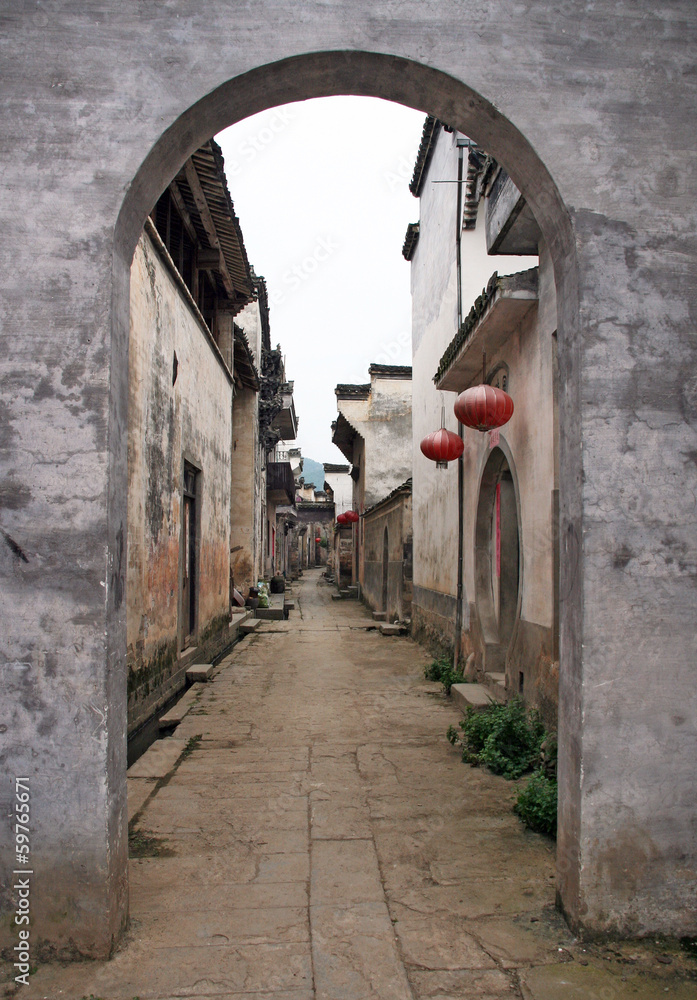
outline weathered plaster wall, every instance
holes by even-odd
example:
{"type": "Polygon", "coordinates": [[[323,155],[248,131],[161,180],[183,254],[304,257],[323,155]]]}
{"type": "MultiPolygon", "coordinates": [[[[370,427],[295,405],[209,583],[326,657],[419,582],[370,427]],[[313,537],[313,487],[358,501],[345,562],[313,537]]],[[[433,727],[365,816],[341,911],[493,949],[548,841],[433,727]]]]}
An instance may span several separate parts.
{"type": "MultiPolygon", "coordinates": [[[[500,445],[506,456],[513,476],[518,509],[520,559],[518,620],[511,642],[506,665],[508,692],[519,692],[519,672],[524,672],[524,698],[544,711],[549,723],[556,725],[558,671],[554,658],[554,553],[555,519],[554,394],[553,379],[556,321],[556,301],[549,254],[543,244],[540,248],[540,308],[534,307],[511,333],[501,349],[487,357],[488,372],[502,362],[508,366],[508,390],[515,404],[512,419],[499,431],[500,445]]],[[[491,435],[464,428],[464,580],[470,615],[466,650],[474,648],[480,668],[501,669],[487,663],[477,610],[476,553],[476,525],[482,476],[493,444],[491,435]]]]}
{"type": "Polygon", "coordinates": [[[184,681],[179,661],[182,645],[181,577],[182,571],[182,483],[184,459],[201,470],[197,478],[198,527],[197,636],[203,638],[229,625],[230,461],[232,398],[231,376],[213,350],[210,341],[150,238],[145,233],[138,244],[131,269],[131,329],[129,350],[128,531],[127,611],[129,730],[138,725],[184,681]],[[174,354],[177,358],[177,376],[173,385],[174,354]]]}
{"type": "Polygon", "coordinates": [[[262,483],[261,460],[258,438],[258,394],[250,388],[236,387],[233,405],[233,435],[230,528],[230,544],[235,586],[246,598],[250,586],[255,586],[261,575],[261,505],[262,483]]]}
{"type": "Polygon", "coordinates": [[[121,932],[127,911],[125,758],[126,680],[125,550],[129,269],[138,234],[158,195],[197,146],[230,122],[279,103],[335,93],[370,94],[428,110],[491,150],[530,202],[550,249],[558,289],[561,551],[559,892],[572,921],[594,930],[697,933],[694,910],[697,709],[694,683],[697,543],[694,520],[697,389],[696,379],[697,77],[694,72],[697,11],[692,0],[572,3],[401,0],[398,5],[336,2],[262,0],[251,7],[214,0],[195,10],[181,0],[145,5],[79,0],[37,6],[4,0],[2,52],[5,88],[0,124],[3,159],[3,242],[0,248],[1,523],[0,652],[8,711],[0,751],[7,774],[30,774],[36,803],[34,936],[75,953],[104,954],[121,932]]]}
{"type": "Polygon", "coordinates": [[[361,429],[365,442],[365,491],[362,499],[366,508],[378,502],[411,476],[412,426],[412,384],[410,379],[397,379],[379,378],[372,376],[371,381],[371,391],[366,422],[361,429]]]}
{"type": "Polygon", "coordinates": [[[387,505],[369,513],[363,518],[364,556],[364,572],[362,584],[362,597],[372,610],[387,611],[387,621],[402,620],[411,616],[412,588],[412,503],[410,494],[400,494],[387,505]],[[385,528],[388,533],[387,603],[383,607],[384,537],[385,528]]]}

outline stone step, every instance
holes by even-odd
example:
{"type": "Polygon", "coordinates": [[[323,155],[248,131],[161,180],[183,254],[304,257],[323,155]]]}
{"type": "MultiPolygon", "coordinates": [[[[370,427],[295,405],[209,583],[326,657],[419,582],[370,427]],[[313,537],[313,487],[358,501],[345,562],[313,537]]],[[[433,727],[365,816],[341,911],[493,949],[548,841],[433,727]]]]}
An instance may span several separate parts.
{"type": "Polygon", "coordinates": [[[398,624],[388,624],[384,623],[379,626],[380,633],[385,636],[402,636],[407,635],[407,630],[406,626],[398,624]]]}
{"type": "Polygon", "coordinates": [[[195,702],[203,686],[199,683],[195,683],[188,689],[174,706],[165,714],[159,719],[159,729],[169,729],[173,728],[181,722],[195,702]]]}
{"type": "Polygon", "coordinates": [[[255,618],[258,620],[284,620],[284,612],[283,607],[271,607],[267,608],[257,608],[255,611],[255,618]]]}
{"type": "Polygon", "coordinates": [[[382,622],[386,622],[386,612],[382,611],[373,611],[372,616],[373,620],[382,622]]]}
{"type": "Polygon", "coordinates": [[[330,598],[334,601],[339,601],[344,599],[344,597],[341,592],[336,594],[332,594],[330,598]]]}
{"type": "Polygon", "coordinates": [[[196,663],[189,667],[186,671],[186,678],[190,683],[205,682],[210,678],[213,672],[214,668],[213,664],[196,663]]]}
{"type": "Polygon", "coordinates": [[[484,683],[493,699],[500,703],[505,703],[507,700],[507,695],[505,683],[505,673],[494,671],[484,673],[484,683]]]}
{"type": "Polygon", "coordinates": [[[292,600],[286,600],[284,603],[284,610],[290,611],[291,610],[295,610],[295,602],[292,600]]]}
{"type": "Polygon", "coordinates": [[[452,685],[451,690],[451,697],[453,702],[463,713],[470,707],[479,711],[491,704],[494,700],[488,688],[481,684],[475,683],[462,683],[452,685]]]}
{"type": "Polygon", "coordinates": [[[239,630],[241,635],[247,635],[256,632],[260,624],[260,620],[257,618],[250,618],[241,625],[239,630]]]}
{"type": "Polygon", "coordinates": [[[129,779],[155,779],[165,777],[173,768],[186,746],[187,740],[169,737],[156,740],[134,764],[128,770],[127,775],[129,779]]]}

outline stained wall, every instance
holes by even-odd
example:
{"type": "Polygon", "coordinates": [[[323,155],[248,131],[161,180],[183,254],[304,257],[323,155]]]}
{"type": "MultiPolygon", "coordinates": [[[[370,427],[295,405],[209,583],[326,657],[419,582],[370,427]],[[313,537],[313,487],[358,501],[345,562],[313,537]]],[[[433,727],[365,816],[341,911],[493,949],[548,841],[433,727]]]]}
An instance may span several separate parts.
{"type": "Polygon", "coordinates": [[[131,272],[131,318],[129,358],[127,641],[128,661],[129,730],[135,728],[184,683],[184,610],[182,606],[183,543],[182,538],[182,498],[184,461],[196,467],[197,542],[196,634],[190,645],[206,644],[217,633],[226,632],[229,624],[230,512],[230,475],[232,419],[232,378],[182,290],[181,284],[149,236],[144,233],[136,249],[131,272]]]}

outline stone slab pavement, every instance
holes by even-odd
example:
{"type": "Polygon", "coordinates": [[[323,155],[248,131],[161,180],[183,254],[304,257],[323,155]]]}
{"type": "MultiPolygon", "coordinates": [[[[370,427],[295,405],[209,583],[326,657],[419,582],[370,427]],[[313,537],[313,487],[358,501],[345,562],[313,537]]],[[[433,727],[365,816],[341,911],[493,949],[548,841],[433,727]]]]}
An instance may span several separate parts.
{"type": "Polygon", "coordinates": [[[460,713],[422,674],[431,657],[408,638],[380,636],[367,610],[355,601],[334,602],[319,572],[309,571],[296,588],[297,609],[289,621],[269,622],[242,641],[219,667],[171,739],[132,772],[132,855],[130,863],[130,929],[111,961],[39,966],[28,987],[3,986],[6,995],[35,1000],[170,1000],[187,997],[210,1000],[622,1000],[696,1000],[695,964],[668,942],[585,945],[575,940],[554,908],[554,843],[525,830],[510,810],[516,786],[483,770],[465,767],[443,734],[460,713]]]}

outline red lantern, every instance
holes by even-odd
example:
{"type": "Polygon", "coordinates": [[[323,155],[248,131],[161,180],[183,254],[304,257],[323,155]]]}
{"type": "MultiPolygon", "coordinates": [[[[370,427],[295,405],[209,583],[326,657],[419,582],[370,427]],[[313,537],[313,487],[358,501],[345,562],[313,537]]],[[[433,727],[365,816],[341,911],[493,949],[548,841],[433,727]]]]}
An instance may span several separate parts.
{"type": "Polygon", "coordinates": [[[342,526],[346,526],[349,522],[345,513],[341,513],[337,518],[337,523],[342,526]]]}
{"type": "Polygon", "coordinates": [[[512,398],[503,390],[486,384],[480,384],[466,390],[459,395],[454,405],[455,416],[464,425],[484,432],[501,426],[507,423],[513,414],[514,406],[512,398]]]}
{"type": "Polygon", "coordinates": [[[421,442],[420,447],[423,454],[429,459],[436,462],[438,468],[447,468],[448,462],[457,459],[463,453],[464,444],[461,438],[453,432],[442,427],[437,431],[433,432],[425,437],[421,442]]]}
{"type": "Polygon", "coordinates": [[[354,523],[359,522],[360,516],[355,510],[350,510],[345,513],[346,521],[350,523],[354,523]]]}
{"type": "Polygon", "coordinates": [[[316,537],[315,540],[316,544],[319,544],[321,541],[321,537],[316,537]]]}

